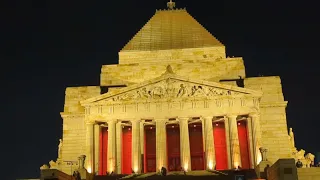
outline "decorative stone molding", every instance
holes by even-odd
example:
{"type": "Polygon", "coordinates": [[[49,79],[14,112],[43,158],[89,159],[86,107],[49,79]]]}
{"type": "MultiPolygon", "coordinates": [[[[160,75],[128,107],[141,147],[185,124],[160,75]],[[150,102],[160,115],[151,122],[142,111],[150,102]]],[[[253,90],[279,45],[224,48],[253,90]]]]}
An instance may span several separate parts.
{"type": "Polygon", "coordinates": [[[74,114],[70,113],[60,112],[60,114],[63,119],[66,118],[76,118],[83,117],[86,115],[84,114],[74,114]]]}
{"type": "Polygon", "coordinates": [[[263,107],[261,108],[272,107],[287,107],[288,101],[284,101],[282,102],[265,102],[259,104],[260,108],[263,107]]]}
{"type": "Polygon", "coordinates": [[[117,92],[108,93],[92,98],[80,102],[84,106],[101,101],[111,103],[115,102],[138,101],[147,101],[154,100],[152,101],[164,100],[192,98],[198,98],[211,99],[217,97],[244,97],[242,96],[260,97],[262,96],[262,92],[238,87],[229,85],[222,84],[214,82],[193,80],[187,79],[176,75],[171,73],[167,73],[167,74],[146,82],[130,86],[122,89],[117,92]]]}

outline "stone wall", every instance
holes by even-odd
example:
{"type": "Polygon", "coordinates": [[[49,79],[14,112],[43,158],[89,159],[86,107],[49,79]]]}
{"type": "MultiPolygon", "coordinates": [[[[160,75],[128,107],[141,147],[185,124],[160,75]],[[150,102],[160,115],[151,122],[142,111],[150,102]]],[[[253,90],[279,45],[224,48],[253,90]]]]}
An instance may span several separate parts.
{"type": "Polygon", "coordinates": [[[226,57],[225,51],[225,47],[223,46],[218,46],[214,47],[197,48],[175,49],[164,50],[150,51],[120,51],[119,54],[119,64],[145,63],[148,63],[153,62],[153,63],[169,61],[190,60],[212,60],[224,58],[226,57]]]}
{"type": "Polygon", "coordinates": [[[289,143],[288,134],[286,115],[286,103],[283,96],[282,91],[281,82],[280,77],[274,76],[272,77],[263,77],[249,78],[245,79],[245,88],[256,90],[261,90],[263,93],[260,104],[260,121],[262,141],[262,146],[268,149],[268,160],[272,163],[276,162],[280,158],[292,158],[291,148],[289,143]]]}
{"type": "MultiPolygon", "coordinates": [[[[270,180],[298,180],[297,168],[295,166],[295,160],[293,159],[279,159],[270,167],[268,168],[267,173],[267,179],[270,180]]],[[[300,180],[300,178],[298,179],[300,180]]]]}
{"type": "Polygon", "coordinates": [[[165,72],[168,65],[171,65],[174,73],[181,76],[191,78],[189,79],[212,81],[218,82],[222,79],[239,79],[239,76],[245,78],[245,69],[244,64],[242,58],[228,58],[226,59],[212,60],[208,60],[196,61],[198,60],[171,61],[165,62],[161,61],[154,63],[139,63],[131,64],[109,65],[103,65],[101,72],[101,86],[129,85],[137,83],[141,83],[147,80],[150,80],[158,77],[165,72]]]}
{"type": "Polygon", "coordinates": [[[320,168],[318,167],[315,167],[311,168],[300,168],[296,169],[298,170],[298,176],[299,180],[319,180],[320,178],[320,168]]]}
{"type": "Polygon", "coordinates": [[[84,108],[80,105],[80,101],[96,96],[100,95],[100,87],[98,86],[87,86],[85,87],[68,87],[65,92],[65,96],[64,113],[84,113],[84,108]]]}
{"type": "MultiPolygon", "coordinates": [[[[100,95],[100,86],[90,86],[88,87],[67,87],[65,94],[65,100],[64,111],[61,115],[63,119],[63,137],[62,156],[62,164],[59,165],[59,169],[68,174],[72,173],[71,172],[71,167],[64,162],[63,161],[77,161],[78,157],[86,152],[85,145],[86,147],[86,132],[85,119],[84,112],[85,112],[84,108],[80,105],[80,101],[96,96],[100,95]]],[[[78,168],[78,165],[73,165],[72,169],[78,168]]]]}

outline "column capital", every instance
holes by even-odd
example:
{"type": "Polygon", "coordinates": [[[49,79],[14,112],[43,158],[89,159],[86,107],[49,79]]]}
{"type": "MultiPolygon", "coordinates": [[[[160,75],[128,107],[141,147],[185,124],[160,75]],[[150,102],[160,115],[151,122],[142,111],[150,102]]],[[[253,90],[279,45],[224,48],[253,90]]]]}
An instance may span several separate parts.
{"type": "Polygon", "coordinates": [[[213,120],[213,117],[215,116],[200,116],[200,119],[209,119],[213,120]]]}
{"type": "Polygon", "coordinates": [[[187,121],[191,119],[190,117],[177,117],[179,118],[175,118],[180,121],[180,120],[185,121],[183,120],[187,120],[187,121]]]}
{"type": "Polygon", "coordinates": [[[143,120],[139,118],[134,118],[129,120],[131,121],[129,122],[137,122],[138,121],[139,122],[143,120]]]}
{"type": "Polygon", "coordinates": [[[256,118],[260,117],[260,113],[250,113],[249,116],[250,117],[256,118]]]}
{"type": "Polygon", "coordinates": [[[164,118],[158,118],[153,120],[156,122],[165,122],[169,120],[165,118],[164,118]]]}
{"type": "Polygon", "coordinates": [[[109,124],[114,124],[118,122],[118,120],[116,119],[110,119],[106,121],[107,124],[111,123],[109,124]]]}
{"type": "Polygon", "coordinates": [[[236,118],[240,115],[236,114],[227,114],[226,117],[229,118],[236,118]]]}
{"type": "Polygon", "coordinates": [[[86,125],[92,125],[96,124],[95,121],[89,120],[87,120],[85,121],[86,125]]]}

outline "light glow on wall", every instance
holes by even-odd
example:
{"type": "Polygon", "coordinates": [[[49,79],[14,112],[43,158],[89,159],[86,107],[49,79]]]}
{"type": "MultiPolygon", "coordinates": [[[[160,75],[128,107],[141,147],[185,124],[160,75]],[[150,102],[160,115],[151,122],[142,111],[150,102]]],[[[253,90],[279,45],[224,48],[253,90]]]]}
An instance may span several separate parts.
{"type": "Polygon", "coordinates": [[[257,163],[256,161],[257,165],[262,161],[262,157],[260,151],[258,151],[257,156],[257,163]]]}
{"type": "Polygon", "coordinates": [[[111,158],[110,161],[110,166],[109,171],[110,173],[114,171],[113,162],[111,158]]]}
{"type": "Polygon", "coordinates": [[[184,166],[184,170],[187,171],[188,169],[188,163],[185,163],[184,166]]]}
{"type": "Polygon", "coordinates": [[[92,173],[92,170],[90,166],[87,167],[87,172],[90,173],[92,173]]]}
{"type": "Polygon", "coordinates": [[[135,173],[138,173],[138,167],[135,167],[134,170],[135,173]]]}
{"type": "Polygon", "coordinates": [[[234,168],[237,169],[239,168],[237,167],[241,164],[238,162],[234,162],[234,168]]]}
{"type": "Polygon", "coordinates": [[[212,170],[213,168],[213,163],[211,159],[208,164],[209,169],[212,170]]]}

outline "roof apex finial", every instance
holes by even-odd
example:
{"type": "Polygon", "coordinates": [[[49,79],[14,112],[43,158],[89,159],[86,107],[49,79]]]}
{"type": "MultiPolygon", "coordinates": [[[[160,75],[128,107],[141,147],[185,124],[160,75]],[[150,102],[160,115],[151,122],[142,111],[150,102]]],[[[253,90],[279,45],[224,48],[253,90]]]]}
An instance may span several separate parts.
{"type": "Polygon", "coordinates": [[[173,10],[175,7],[175,2],[174,2],[171,0],[169,0],[171,1],[167,3],[167,5],[168,9],[173,10]]]}

